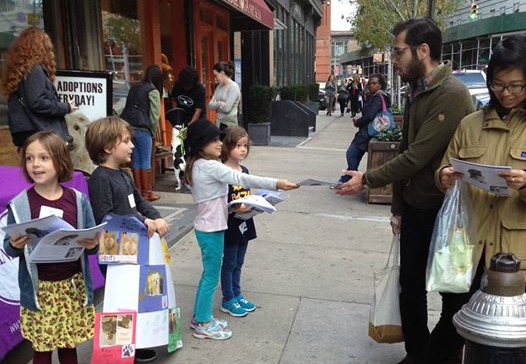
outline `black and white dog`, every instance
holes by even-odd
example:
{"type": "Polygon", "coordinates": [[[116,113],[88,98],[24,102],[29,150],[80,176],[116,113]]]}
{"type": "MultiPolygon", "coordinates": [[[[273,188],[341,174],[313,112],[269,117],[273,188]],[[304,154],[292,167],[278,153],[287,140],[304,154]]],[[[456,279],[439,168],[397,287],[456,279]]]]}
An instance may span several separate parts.
{"type": "Polygon", "coordinates": [[[175,125],[172,130],[172,138],[171,143],[173,159],[174,171],[175,177],[177,184],[175,190],[180,190],[182,186],[181,183],[181,177],[185,171],[186,163],[184,156],[184,153],[182,140],[184,140],[182,133],[185,129],[183,125],[175,125]]]}
{"type": "Polygon", "coordinates": [[[183,118],[184,110],[179,108],[169,110],[166,114],[166,118],[172,125],[172,138],[171,142],[173,161],[176,184],[175,191],[180,190],[182,186],[181,178],[184,173],[186,165],[186,162],[184,157],[185,153],[183,146],[183,141],[185,137],[186,129],[183,122],[183,118]]]}

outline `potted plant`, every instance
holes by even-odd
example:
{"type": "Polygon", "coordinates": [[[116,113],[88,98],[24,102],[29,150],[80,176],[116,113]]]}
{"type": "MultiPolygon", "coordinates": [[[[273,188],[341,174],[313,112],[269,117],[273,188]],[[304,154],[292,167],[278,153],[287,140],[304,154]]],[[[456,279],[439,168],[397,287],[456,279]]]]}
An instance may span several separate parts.
{"type": "Polygon", "coordinates": [[[309,108],[311,110],[317,115],[319,111],[320,107],[319,94],[319,84],[315,83],[314,83],[307,85],[308,89],[308,101],[307,105],[309,108]]]}
{"type": "Polygon", "coordinates": [[[267,86],[254,84],[250,90],[250,117],[248,125],[248,133],[254,145],[269,145],[270,141],[270,120],[272,103],[274,96],[274,88],[267,86]]]}

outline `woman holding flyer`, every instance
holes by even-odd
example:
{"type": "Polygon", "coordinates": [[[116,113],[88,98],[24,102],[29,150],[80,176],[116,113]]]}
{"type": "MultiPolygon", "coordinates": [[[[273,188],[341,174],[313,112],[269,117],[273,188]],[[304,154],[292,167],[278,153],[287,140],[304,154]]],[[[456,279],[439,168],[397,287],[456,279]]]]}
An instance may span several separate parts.
{"type": "MultiPolygon", "coordinates": [[[[29,234],[17,236],[5,236],[4,249],[10,256],[19,258],[20,312],[20,324],[23,337],[32,342],[34,364],[52,363],[52,351],[58,348],[58,356],[61,364],[77,364],[76,345],[93,337],[94,331],[94,321],[93,290],[87,254],[96,254],[98,246],[98,238],[84,239],[78,243],[86,249],[77,261],[49,264],[36,264],[26,260],[35,247],[32,243],[28,244],[29,234]]],[[[51,215],[57,215],[75,228],[89,228],[95,225],[92,210],[86,196],[73,189],[63,187],[60,183],[71,179],[73,167],[66,145],[60,137],[52,132],[44,131],[29,136],[21,149],[22,171],[25,177],[34,186],[22,192],[11,201],[8,207],[8,224],[20,223],[51,215]]]]}
{"type": "MultiPolygon", "coordinates": [[[[485,108],[467,116],[461,121],[447,149],[441,164],[435,175],[437,187],[444,189],[452,188],[456,179],[464,176],[454,170],[452,166],[452,158],[474,163],[497,166],[510,166],[511,170],[499,173],[510,196],[499,195],[495,189],[483,189],[470,184],[466,185],[472,209],[470,222],[476,233],[476,240],[469,243],[474,244],[473,255],[473,267],[477,267],[469,293],[450,294],[448,302],[444,301],[444,311],[457,312],[480,286],[480,280],[484,267],[489,267],[491,257],[498,252],[513,252],[521,261],[522,274],[526,273],[526,223],[526,150],[526,35],[512,35],[502,40],[494,49],[487,69],[487,85],[490,96],[490,103],[485,108]]],[[[455,331],[451,320],[441,320],[442,327],[437,326],[431,340],[459,340],[446,333],[455,331]]],[[[468,170],[465,177],[480,180],[478,173],[468,170]]],[[[430,353],[431,358],[440,358],[440,353],[430,353]]]]}

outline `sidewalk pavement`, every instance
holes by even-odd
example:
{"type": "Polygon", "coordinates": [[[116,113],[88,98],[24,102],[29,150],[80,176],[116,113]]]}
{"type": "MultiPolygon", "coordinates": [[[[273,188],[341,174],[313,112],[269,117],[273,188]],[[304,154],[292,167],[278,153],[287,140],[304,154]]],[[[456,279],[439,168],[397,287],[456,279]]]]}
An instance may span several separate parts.
{"type": "MultiPolygon", "coordinates": [[[[195,291],[201,272],[200,252],[191,229],[191,194],[161,192],[162,198],[155,205],[168,212],[172,231],[178,231],[170,240],[177,304],[182,308],[183,328],[183,347],[173,354],[168,354],[165,348],[159,348],[159,357],[155,363],[233,363],[238,362],[288,364],[322,363],[331,364],[389,364],[398,362],[404,355],[403,344],[377,344],[367,336],[370,301],[372,296],[373,271],[384,267],[392,236],[389,225],[389,206],[366,204],[363,194],[352,196],[339,196],[325,186],[305,187],[289,192],[289,200],[280,204],[275,214],[263,214],[256,217],[257,239],[250,243],[242,275],[243,294],[258,306],[256,311],[243,318],[233,318],[220,311],[221,289],[217,288],[214,305],[214,315],[228,321],[234,336],[226,341],[199,340],[192,337],[189,324],[193,309],[195,291]],[[168,209],[173,206],[180,208],[176,213],[168,209]]],[[[252,147],[245,164],[252,174],[285,178],[297,182],[307,178],[329,181],[336,181],[345,165],[345,151],[356,131],[347,113],[343,118],[321,115],[317,116],[317,129],[307,140],[291,139],[288,147],[252,147]]],[[[438,320],[439,295],[430,294],[430,327],[438,320]]],[[[79,364],[89,363],[91,342],[79,346],[79,364]]],[[[287,138],[278,138],[279,145],[287,145],[287,138]]],[[[366,155],[359,169],[365,170],[366,155]]]]}

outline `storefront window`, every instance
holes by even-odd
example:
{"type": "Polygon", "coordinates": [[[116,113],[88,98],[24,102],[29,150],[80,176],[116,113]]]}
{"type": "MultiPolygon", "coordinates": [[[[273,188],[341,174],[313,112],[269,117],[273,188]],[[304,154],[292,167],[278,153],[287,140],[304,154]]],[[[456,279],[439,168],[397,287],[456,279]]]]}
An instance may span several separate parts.
{"type": "Polygon", "coordinates": [[[138,18],[136,3],[125,0],[101,1],[102,12],[104,65],[105,69],[113,73],[113,91],[114,101],[118,101],[121,98],[125,98],[132,83],[141,81],[142,75],[142,55],[141,32],[141,24],[138,18]]]}
{"type": "MultiPolygon", "coordinates": [[[[30,26],[36,26],[43,29],[44,25],[43,21],[42,0],[36,0],[32,1],[24,0],[0,0],[0,11],[2,16],[0,18],[0,68],[4,66],[4,54],[11,43],[21,31],[30,26]]],[[[7,99],[4,95],[0,95],[0,126],[7,125],[7,99]]]]}

